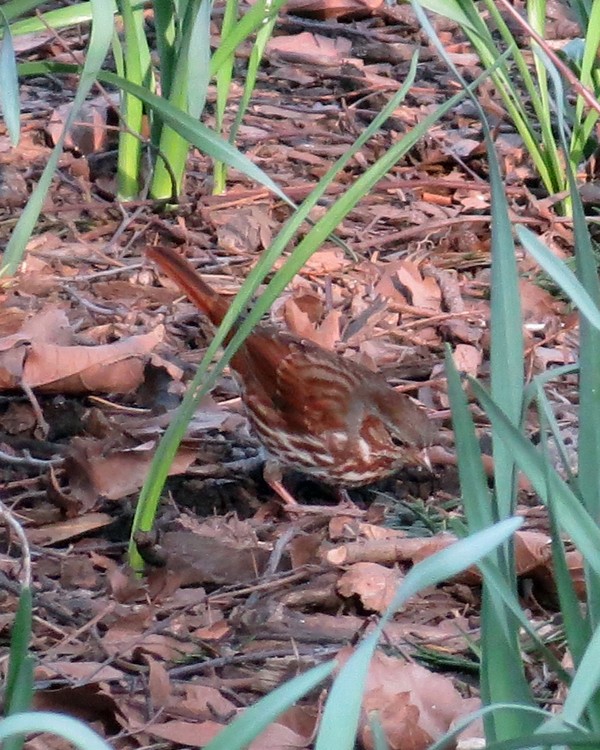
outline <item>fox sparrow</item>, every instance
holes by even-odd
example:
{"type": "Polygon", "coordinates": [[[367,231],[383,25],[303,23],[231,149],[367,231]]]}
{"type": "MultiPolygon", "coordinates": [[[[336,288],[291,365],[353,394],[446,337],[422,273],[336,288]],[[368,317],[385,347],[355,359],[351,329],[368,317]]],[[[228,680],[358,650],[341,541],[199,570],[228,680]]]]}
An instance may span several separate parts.
{"type": "MultiPolygon", "coordinates": [[[[366,485],[393,473],[405,464],[420,463],[429,464],[425,448],[431,444],[436,431],[424,410],[407,397],[391,388],[382,376],[332,351],[268,325],[257,325],[231,360],[231,366],[237,375],[243,400],[251,423],[267,453],[265,479],[287,505],[296,505],[294,499],[281,483],[281,468],[293,468],[341,489],[366,485]]],[[[161,269],[216,326],[220,324],[228,308],[228,301],[209,286],[188,262],[172,249],[165,247],[148,247],[146,253],[161,269]]]]}

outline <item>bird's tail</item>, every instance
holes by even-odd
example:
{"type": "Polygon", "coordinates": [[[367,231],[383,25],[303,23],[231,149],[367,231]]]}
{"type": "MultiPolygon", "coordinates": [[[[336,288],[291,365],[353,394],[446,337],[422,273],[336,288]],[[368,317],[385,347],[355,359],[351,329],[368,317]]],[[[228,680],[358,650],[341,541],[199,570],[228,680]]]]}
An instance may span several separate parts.
{"type": "Polygon", "coordinates": [[[148,246],[145,251],[148,258],[157,264],[162,271],[177,285],[198,308],[202,312],[207,315],[214,325],[218,326],[222,321],[228,309],[229,305],[226,299],[208,285],[199,275],[191,264],[172,248],[159,246],[148,246]]]}

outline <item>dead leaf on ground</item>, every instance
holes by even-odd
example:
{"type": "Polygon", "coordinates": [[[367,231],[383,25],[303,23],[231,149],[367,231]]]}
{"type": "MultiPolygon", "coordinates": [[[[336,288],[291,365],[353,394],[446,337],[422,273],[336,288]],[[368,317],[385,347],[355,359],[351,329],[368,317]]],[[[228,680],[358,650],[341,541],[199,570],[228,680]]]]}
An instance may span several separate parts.
{"type": "Polygon", "coordinates": [[[205,721],[197,722],[177,720],[172,720],[162,723],[152,723],[150,726],[146,727],[146,731],[153,736],[188,747],[199,748],[203,747],[209,743],[225,726],[214,721],[205,721]]]}
{"type": "Polygon", "coordinates": [[[480,348],[467,344],[459,344],[454,348],[453,357],[456,367],[459,372],[467,374],[476,378],[479,374],[479,369],[483,360],[483,354],[480,348]]]}
{"type": "MultiPolygon", "coordinates": [[[[78,501],[82,509],[92,509],[100,499],[119,500],[138,491],[146,479],[157,446],[154,441],[127,449],[109,449],[105,441],[86,438],[74,438],[71,442],[65,461],[65,466],[71,491],[71,498],[78,501]]],[[[185,473],[197,457],[197,453],[194,449],[180,448],[169,468],[169,476],[185,473]]]]}
{"type": "Polygon", "coordinates": [[[166,569],[178,571],[182,578],[181,585],[208,584],[232,585],[247,582],[259,577],[265,569],[271,553],[270,549],[264,545],[237,542],[218,536],[210,537],[187,531],[169,531],[162,535],[160,542],[160,554],[166,569]]]}
{"type": "Polygon", "coordinates": [[[41,392],[74,394],[94,392],[101,393],[130,393],[142,383],[145,359],[163,339],[164,327],[158,326],[149,333],[122,339],[114,343],[92,347],[71,345],[72,335],[65,312],[55,307],[50,307],[24,322],[20,331],[0,339],[0,390],[19,389],[22,383],[41,392]]]}
{"type": "MultiPolygon", "coordinates": [[[[117,140],[117,133],[107,127],[110,112],[117,123],[117,111],[119,104],[119,94],[104,94],[85,102],[78,112],[76,121],[70,129],[65,142],[65,148],[86,156],[104,151],[111,147],[117,140]]],[[[72,103],[67,103],[56,108],[52,114],[46,130],[53,143],[56,143],[64,127],[65,122],[72,108],[72,103]]]]}
{"type": "Polygon", "coordinates": [[[403,578],[402,574],[396,569],[391,569],[375,563],[364,562],[352,565],[339,579],[337,585],[338,593],[345,598],[357,595],[366,610],[381,613],[385,612],[392,601],[403,578]]]}
{"type": "Polygon", "coordinates": [[[288,0],[285,6],[285,12],[298,16],[324,20],[341,19],[358,19],[368,17],[383,4],[383,0],[288,0]]]}
{"type": "MultiPolygon", "coordinates": [[[[367,716],[376,711],[391,750],[425,750],[447,732],[452,723],[472,710],[472,704],[464,699],[453,685],[451,678],[434,673],[416,664],[408,663],[401,659],[390,657],[378,651],[371,661],[363,701],[363,718],[359,732],[367,749],[375,747],[367,716]]],[[[352,649],[346,649],[340,656],[342,664],[351,653],[352,649]]]]}
{"type": "Polygon", "coordinates": [[[57,544],[89,534],[111,524],[114,518],[105,513],[88,513],[62,522],[47,524],[37,528],[27,527],[25,531],[28,541],[32,544],[42,546],[57,544]]]}
{"type": "Polygon", "coordinates": [[[338,65],[347,60],[351,54],[352,44],[350,40],[343,37],[331,38],[309,32],[304,32],[294,35],[284,35],[271,38],[267,45],[266,52],[268,57],[297,63],[324,66],[338,65]]]}

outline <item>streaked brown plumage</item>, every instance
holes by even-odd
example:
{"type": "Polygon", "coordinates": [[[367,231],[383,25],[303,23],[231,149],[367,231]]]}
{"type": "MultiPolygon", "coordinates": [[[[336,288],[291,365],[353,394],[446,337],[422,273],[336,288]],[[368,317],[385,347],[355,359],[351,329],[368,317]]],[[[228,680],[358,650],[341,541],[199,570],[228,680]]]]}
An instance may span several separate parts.
{"type": "MultiPolygon", "coordinates": [[[[408,462],[424,462],[423,451],[433,440],[435,430],[424,410],[390,387],[382,376],[313,343],[267,325],[257,325],[231,360],[231,366],[238,376],[242,398],[253,426],[268,455],[265,477],[287,504],[295,502],[281,483],[277,466],[294,468],[334,486],[345,488],[366,485],[390,475],[408,462]]],[[[228,308],[228,302],[200,278],[194,268],[174,250],[166,247],[148,247],[146,253],[215,325],[220,324],[228,308]]]]}

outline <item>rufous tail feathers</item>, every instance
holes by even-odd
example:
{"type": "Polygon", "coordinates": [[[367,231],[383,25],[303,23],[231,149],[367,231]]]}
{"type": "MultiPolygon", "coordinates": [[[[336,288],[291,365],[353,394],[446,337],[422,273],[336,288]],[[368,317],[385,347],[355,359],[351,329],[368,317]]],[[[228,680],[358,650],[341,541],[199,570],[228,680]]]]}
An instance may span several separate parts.
{"type": "Polygon", "coordinates": [[[229,307],[228,301],[210,287],[198,274],[192,265],[177,252],[171,248],[160,246],[148,246],[145,251],[147,257],[158,265],[161,270],[177,285],[198,308],[202,312],[208,316],[212,323],[218,326],[222,321],[229,307]]]}

